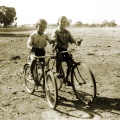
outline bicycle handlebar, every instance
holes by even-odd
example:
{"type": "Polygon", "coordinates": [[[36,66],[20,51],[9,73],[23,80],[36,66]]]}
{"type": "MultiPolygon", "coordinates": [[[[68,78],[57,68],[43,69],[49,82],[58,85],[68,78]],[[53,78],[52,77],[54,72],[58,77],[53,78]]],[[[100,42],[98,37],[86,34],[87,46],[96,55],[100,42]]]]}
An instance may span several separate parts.
{"type": "MultiPolygon", "coordinates": [[[[52,50],[54,54],[54,52],[59,53],[64,53],[68,52],[71,53],[71,52],[76,50],[74,49],[73,49],[66,51],[58,52],[57,49],[58,45],[57,47],[57,43],[52,43],[52,50]]],[[[74,45],[79,46],[80,46],[83,40],[84,39],[81,39],[75,42],[77,43],[74,45]]]]}
{"type": "Polygon", "coordinates": [[[55,55],[51,55],[41,56],[36,56],[34,55],[35,58],[44,58],[51,57],[55,57],[55,55]]]}
{"type": "Polygon", "coordinates": [[[68,53],[66,52],[70,53],[76,50],[74,49],[69,50],[60,52],[56,52],[58,53],[68,53]]]}
{"type": "MultiPolygon", "coordinates": [[[[34,55],[35,58],[44,58],[51,57],[55,57],[57,55],[54,53],[51,55],[40,56],[36,56],[34,55]]],[[[55,50],[57,54],[58,53],[68,53],[66,52],[70,53],[74,51],[78,51],[72,48],[71,50],[70,50],[59,52],[55,50]]],[[[80,42],[81,44],[82,40],[82,38],[80,42]]],[[[55,45],[54,43],[53,45],[55,45]]],[[[79,46],[79,45],[78,44],[78,46],[79,46]]]]}
{"type": "MultiPolygon", "coordinates": [[[[35,58],[44,58],[51,57],[55,57],[56,55],[57,54],[52,54],[52,55],[40,56],[36,56],[34,55],[35,58]]],[[[72,49],[72,50],[65,51],[59,52],[55,52],[58,53],[65,53],[69,52],[70,53],[74,51],[76,51],[72,49]]]]}

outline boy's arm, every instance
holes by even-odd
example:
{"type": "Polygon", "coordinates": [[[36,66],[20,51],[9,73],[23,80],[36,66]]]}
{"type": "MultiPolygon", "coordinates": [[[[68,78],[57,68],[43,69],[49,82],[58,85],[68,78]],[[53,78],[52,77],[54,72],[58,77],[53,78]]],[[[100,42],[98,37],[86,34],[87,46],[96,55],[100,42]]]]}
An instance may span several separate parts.
{"type": "Polygon", "coordinates": [[[47,35],[46,34],[46,39],[50,44],[55,43],[55,40],[51,40],[49,36],[47,35]]]}
{"type": "Polygon", "coordinates": [[[77,41],[75,40],[71,34],[70,33],[70,38],[69,38],[71,45],[73,43],[79,46],[81,45],[82,39],[81,39],[77,41]]]}
{"type": "Polygon", "coordinates": [[[76,41],[70,33],[69,34],[69,41],[72,45],[72,43],[76,44],[76,41]]]}
{"type": "Polygon", "coordinates": [[[27,47],[31,50],[33,46],[32,44],[33,38],[33,37],[34,36],[30,35],[27,42],[27,47]]]}
{"type": "Polygon", "coordinates": [[[51,40],[47,34],[46,35],[46,39],[50,44],[54,44],[56,42],[57,38],[56,39],[57,35],[56,37],[56,32],[53,32],[52,34],[52,38],[51,40]]]}
{"type": "Polygon", "coordinates": [[[52,38],[56,43],[57,41],[57,31],[55,30],[52,34],[52,38]]]}

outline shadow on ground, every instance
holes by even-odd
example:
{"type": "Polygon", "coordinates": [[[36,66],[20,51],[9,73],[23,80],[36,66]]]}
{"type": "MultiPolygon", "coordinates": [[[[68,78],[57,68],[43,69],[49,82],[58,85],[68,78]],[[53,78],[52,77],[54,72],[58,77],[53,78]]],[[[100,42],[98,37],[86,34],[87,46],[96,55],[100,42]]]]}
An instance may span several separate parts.
{"type": "Polygon", "coordinates": [[[120,99],[116,98],[99,97],[97,97],[93,104],[90,106],[85,106],[81,101],[75,100],[71,100],[64,98],[66,97],[62,97],[60,98],[62,102],[59,102],[61,103],[57,106],[59,107],[55,110],[58,111],[60,113],[70,116],[75,118],[90,119],[94,118],[95,115],[100,116],[98,117],[103,118],[102,113],[105,112],[109,112],[111,114],[116,114],[114,115],[119,116],[120,114],[120,99]],[[63,107],[66,109],[61,109],[59,106],[63,107]],[[83,114],[87,114],[87,115],[83,117],[83,114]],[[72,114],[71,115],[71,110],[74,113],[72,114]],[[78,112],[79,112],[81,113],[78,114],[78,112]],[[77,114],[76,113],[77,110],[77,114]]]}

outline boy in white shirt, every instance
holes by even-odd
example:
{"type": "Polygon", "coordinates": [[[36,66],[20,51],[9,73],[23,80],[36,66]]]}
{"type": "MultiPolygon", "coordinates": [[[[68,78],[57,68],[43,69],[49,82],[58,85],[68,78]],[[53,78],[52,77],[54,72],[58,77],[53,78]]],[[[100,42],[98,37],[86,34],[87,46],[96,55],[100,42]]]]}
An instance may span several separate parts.
{"type": "MultiPolygon", "coordinates": [[[[53,41],[51,40],[50,39],[44,32],[47,27],[47,21],[43,19],[39,19],[36,25],[37,30],[30,35],[27,42],[27,46],[31,51],[30,55],[31,63],[31,74],[30,79],[33,79],[33,71],[35,63],[35,59],[34,55],[37,56],[45,56],[45,48],[47,45],[47,41],[50,43],[53,41]]],[[[43,58],[38,59],[42,62],[46,62],[44,60],[44,58],[43,58]]]]}

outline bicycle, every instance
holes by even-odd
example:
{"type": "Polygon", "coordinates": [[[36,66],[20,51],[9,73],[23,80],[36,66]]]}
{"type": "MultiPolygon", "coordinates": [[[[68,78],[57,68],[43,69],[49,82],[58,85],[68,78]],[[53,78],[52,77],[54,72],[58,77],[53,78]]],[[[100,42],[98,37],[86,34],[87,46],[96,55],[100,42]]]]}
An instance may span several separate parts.
{"type": "Polygon", "coordinates": [[[26,89],[28,93],[33,94],[35,92],[35,88],[36,86],[38,90],[38,87],[41,87],[42,88],[44,93],[45,93],[48,103],[50,107],[50,108],[55,109],[57,104],[58,98],[58,93],[57,88],[56,79],[54,79],[54,76],[51,70],[46,68],[45,64],[44,63],[39,61],[39,57],[40,58],[52,57],[54,55],[50,55],[46,56],[35,56],[36,60],[36,61],[33,71],[33,80],[31,80],[29,79],[29,75],[31,75],[30,66],[31,63],[29,62],[26,63],[23,68],[24,77],[26,89]]]}
{"type": "MultiPolygon", "coordinates": [[[[92,72],[89,67],[88,67],[86,63],[82,62],[75,62],[74,58],[73,57],[72,52],[75,50],[71,50],[69,51],[65,51],[59,52],[60,54],[68,52],[70,56],[71,66],[71,68],[69,76],[71,80],[72,86],[74,93],[78,99],[87,105],[89,105],[94,102],[94,101],[96,97],[96,83],[95,78],[92,72]]],[[[62,64],[61,65],[59,71],[59,73],[64,77],[61,77],[55,81],[57,81],[57,87],[59,91],[61,89],[66,77],[64,68],[62,64]]],[[[51,57],[51,59],[50,57],[48,61],[49,67],[50,70],[51,68],[51,72],[52,70],[55,75],[56,71],[56,57],[51,57]]],[[[57,55],[57,52],[56,53],[57,55]]]]}

